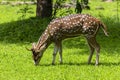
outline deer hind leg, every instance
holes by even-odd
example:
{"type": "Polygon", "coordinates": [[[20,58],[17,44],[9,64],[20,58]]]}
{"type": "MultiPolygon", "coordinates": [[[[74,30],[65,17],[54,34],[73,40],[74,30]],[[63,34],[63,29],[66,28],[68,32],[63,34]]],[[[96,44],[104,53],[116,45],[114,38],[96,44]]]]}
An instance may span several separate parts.
{"type": "Polygon", "coordinates": [[[92,57],[94,52],[94,49],[90,43],[88,39],[87,40],[90,50],[90,54],[88,58],[88,64],[92,63],[91,62],[92,57]]]}
{"type": "Polygon", "coordinates": [[[93,47],[96,51],[96,61],[95,65],[98,65],[99,63],[99,58],[100,50],[100,46],[97,42],[95,37],[91,37],[93,38],[87,38],[88,41],[92,48],[93,47]]]}

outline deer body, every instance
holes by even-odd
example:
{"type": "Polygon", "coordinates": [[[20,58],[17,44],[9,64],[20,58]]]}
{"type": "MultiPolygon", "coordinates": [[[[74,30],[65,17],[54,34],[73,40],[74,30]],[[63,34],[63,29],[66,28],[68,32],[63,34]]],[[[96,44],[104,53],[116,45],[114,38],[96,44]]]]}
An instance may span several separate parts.
{"type": "Polygon", "coordinates": [[[60,55],[60,63],[62,63],[62,40],[66,39],[67,38],[78,37],[76,36],[84,35],[86,37],[88,44],[90,48],[90,55],[88,59],[88,63],[92,62],[91,61],[91,60],[94,50],[96,50],[96,66],[99,62],[99,59],[100,47],[96,40],[96,38],[95,38],[98,31],[101,26],[103,30],[106,36],[107,36],[106,26],[99,20],[95,18],[90,15],[86,14],[73,14],[75,15],[71,15],[64,17],[52,20],[40,38],[37,44],[33,44],[33,46],[31,50],[32,50],[33,54],[33,58],[36,65],[38,64],[44,52],[49,45],[53,42],[55,45],[55,47],[53,53],[53,59],[52,64],[56,63],[55,62],[55,58],[58,51],[60,55]]]}

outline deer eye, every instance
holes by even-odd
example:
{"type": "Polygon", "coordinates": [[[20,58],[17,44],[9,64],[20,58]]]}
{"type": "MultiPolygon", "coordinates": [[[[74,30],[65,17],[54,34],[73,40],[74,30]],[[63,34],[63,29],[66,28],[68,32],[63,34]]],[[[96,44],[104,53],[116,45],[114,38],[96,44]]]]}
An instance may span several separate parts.
{"type": "Polygon", "coordinates": [[[37,54],[33,54],[33,59],[36,61],[37,54]]]}

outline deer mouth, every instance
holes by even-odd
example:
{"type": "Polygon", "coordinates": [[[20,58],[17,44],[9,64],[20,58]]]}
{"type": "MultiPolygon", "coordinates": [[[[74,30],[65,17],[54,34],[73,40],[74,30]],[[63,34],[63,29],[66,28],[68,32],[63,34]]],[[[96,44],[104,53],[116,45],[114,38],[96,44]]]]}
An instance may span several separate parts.
{"type": "Polygon", "coordinates": [[[37,66],[40,62],[42,56],[38,56],[38,58],[36,59],[34,59],[34,65],[36,65],[37,66]]]}
{"type": "Polygon", "coordinates": [[[37,66],[39,63],[40,59],[36,61],[34,61],[34,65],[37,66]]]}

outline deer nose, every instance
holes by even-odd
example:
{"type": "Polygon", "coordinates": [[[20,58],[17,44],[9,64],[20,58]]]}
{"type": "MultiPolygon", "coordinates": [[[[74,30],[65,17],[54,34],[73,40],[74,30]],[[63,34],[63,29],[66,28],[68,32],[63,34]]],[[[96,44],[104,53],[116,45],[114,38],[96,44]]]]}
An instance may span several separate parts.
{"type": "Polygon", "coordinates": [[[37,59],[34,59],[34,65],[37,66],[38,64],[37,59]]]}
{"type": "Polygon", "coordinates": [[[39,64],[36,62],[34,62],[34,65],[37,66],[39,64]]]}

